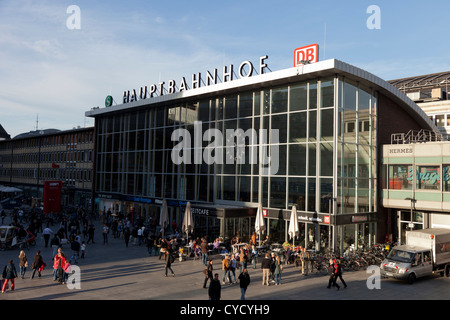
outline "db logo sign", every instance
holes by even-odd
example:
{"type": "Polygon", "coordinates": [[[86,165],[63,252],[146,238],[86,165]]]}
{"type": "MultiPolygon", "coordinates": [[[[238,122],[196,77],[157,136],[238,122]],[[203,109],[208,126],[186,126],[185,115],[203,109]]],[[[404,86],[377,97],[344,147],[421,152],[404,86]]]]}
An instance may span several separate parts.
{"type": "Polygon", "coordinates": [[[294,67],[297,67],[305,64],[318,62],[318,56],[319,52],[318,48],[318,44],[314,44],[312,45],[306,46],[295,49],[294,54],[294,67]]]}

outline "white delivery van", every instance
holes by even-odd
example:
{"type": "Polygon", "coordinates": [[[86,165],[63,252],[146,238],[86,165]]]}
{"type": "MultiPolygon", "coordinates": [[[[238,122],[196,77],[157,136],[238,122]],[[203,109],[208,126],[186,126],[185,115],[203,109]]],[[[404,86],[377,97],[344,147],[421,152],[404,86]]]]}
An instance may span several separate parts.
{"type": "Polygon", "coordinates": [[[450,275],[450,229],[436,228],[410,231],[406,231],[406,245],[394,247],[385,260],[383,260],[380,266],[382,275],[386,277],[407,280],[411,285],[417,278],[430,275],[434,273],[438,273],[448,276],[450,275]]]}

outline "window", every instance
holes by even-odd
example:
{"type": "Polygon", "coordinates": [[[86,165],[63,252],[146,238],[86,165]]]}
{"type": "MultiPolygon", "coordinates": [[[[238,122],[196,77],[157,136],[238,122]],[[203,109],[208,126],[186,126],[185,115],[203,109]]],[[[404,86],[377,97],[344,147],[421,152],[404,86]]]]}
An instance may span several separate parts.
{"type": "Polygon", "coordinates": [[[440,167],[438,166],[418,166],[417,169],[417,178],[416,185],[417,189],[423,189],[440,190],[440,167]]]}
{"type": "Polygon", "coordinates": [[[412,174],[413,170],[413,165],[389,165],[389,189],[400,190],[411,190],[412,188],[413,178],[412,174]]]}

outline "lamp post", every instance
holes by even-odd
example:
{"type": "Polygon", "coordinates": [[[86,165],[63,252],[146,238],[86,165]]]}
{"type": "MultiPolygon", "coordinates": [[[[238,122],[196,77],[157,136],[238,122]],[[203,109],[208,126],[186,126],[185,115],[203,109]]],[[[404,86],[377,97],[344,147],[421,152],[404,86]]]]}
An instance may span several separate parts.
{"type": "Polygon", "coordinates": [[[413,212],[414,204],[418,201],[414,198],[408,197],[406,198],[405,199],[405,200],[409,200],[411,201],[410,216],[410,221],[409,225],[408,225],[411,230],[413,230],[414,226],[413,221],[413,212]]]}

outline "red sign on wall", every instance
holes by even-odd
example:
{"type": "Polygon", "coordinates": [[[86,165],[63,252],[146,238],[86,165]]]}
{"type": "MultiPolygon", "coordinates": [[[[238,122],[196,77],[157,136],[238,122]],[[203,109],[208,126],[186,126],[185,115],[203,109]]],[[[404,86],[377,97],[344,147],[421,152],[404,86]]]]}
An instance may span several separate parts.
{"type": "Polygon", "coordinates": [[[318,62],[318,54],[319,56],[318,44],[314,44],[302,47],[301,47],[294,50],[294,67],[297,67],[305,64],[318,62]]]}
{"type": "Polygon", "coordinates": [[[44,200],[43,213],[46,214],[51,212],[55,213],[61,211],[61,201],[62,181],[45,181],[44,184],[44,196],[43,194],[44,200]]]}

